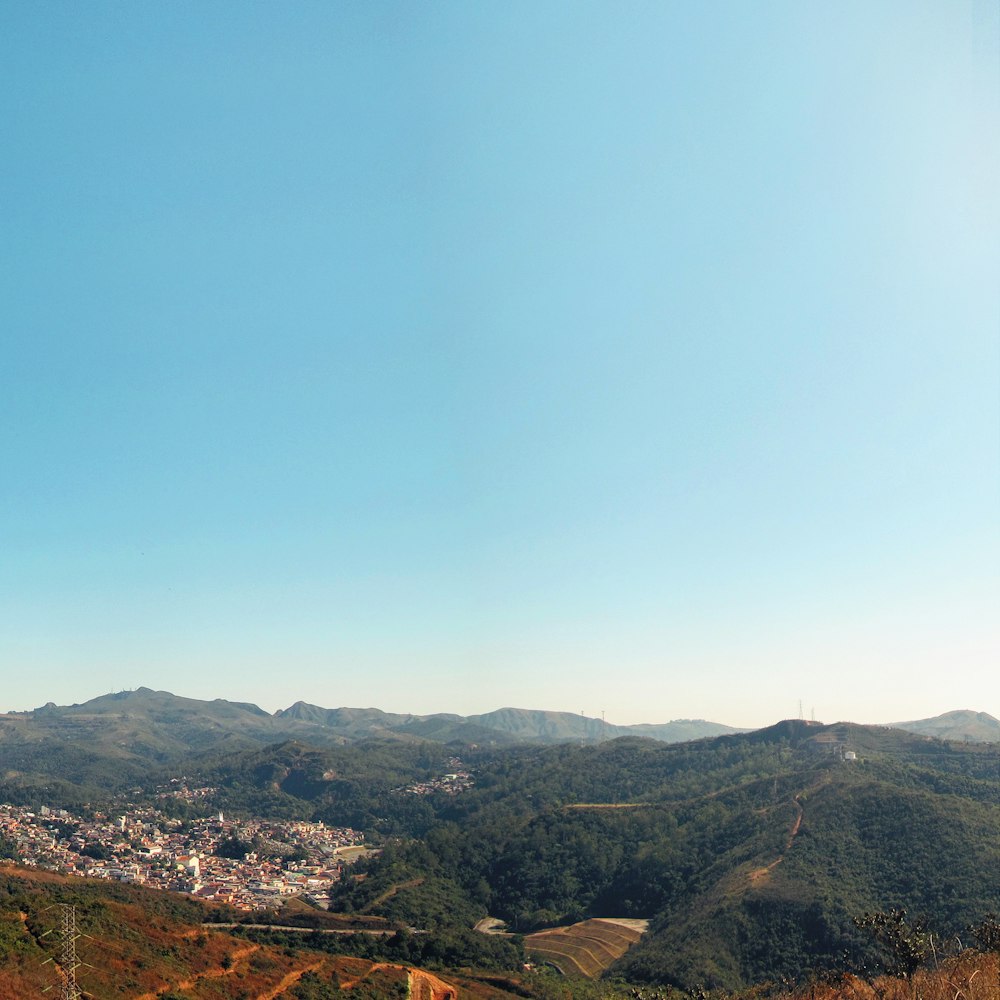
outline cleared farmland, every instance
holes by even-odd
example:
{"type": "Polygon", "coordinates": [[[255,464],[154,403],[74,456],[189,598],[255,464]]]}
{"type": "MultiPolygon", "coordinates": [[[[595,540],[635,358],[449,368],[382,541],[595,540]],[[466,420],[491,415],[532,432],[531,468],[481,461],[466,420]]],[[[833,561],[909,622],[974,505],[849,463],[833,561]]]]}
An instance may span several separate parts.
{"type": "Polygon", "coordinates": [[[555,966],[565,975],[596,978],[640,939],[645,930],[645,922],[632,920],[627,922],[595,918],[565,927],[549,929],[527,936],[524,942],[526,951],[536,960],[555,966]]]}

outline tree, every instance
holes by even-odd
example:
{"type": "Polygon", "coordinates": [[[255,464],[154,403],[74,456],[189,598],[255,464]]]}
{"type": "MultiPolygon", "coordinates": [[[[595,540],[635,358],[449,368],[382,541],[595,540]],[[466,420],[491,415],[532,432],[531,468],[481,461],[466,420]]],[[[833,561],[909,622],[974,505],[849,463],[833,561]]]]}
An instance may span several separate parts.
{"type": "Polygon", "coordinates": [[[912,923],[907,922],[905,909],[900,908],[884,912],[866,913],[862,917],[854,918],[855,925],[868,931],[890,956],[887,970],[889,974],[908,978],[934,954],[933,934],[928,930],[926,921],[920,917],[912,923]]]}

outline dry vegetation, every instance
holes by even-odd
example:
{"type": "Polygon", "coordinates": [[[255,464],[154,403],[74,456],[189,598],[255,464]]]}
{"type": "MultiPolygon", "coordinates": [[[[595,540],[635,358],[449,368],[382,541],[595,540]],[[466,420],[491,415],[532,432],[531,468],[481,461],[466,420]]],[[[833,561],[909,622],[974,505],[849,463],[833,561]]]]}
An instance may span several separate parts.
{"type": "Polygon", "coordinates": [[[882,976],[869,981],[853,976],[845,976],[836,983],[816,984],[790,995],[786,1000],[1000,1000],[1000,954],[983,954],[970,951],[940,963],[940,967],[921,969],[906,978],[882,976]]]}
{"type": "MultiPolygon", "coordinates": [[[[78,970],[79,982],[89,996],[109,1000],[294,1000],[305,979],[349,996],[408,996],[416,1000],[451,1000],[511,996],[505,992],[468,980],[460,987],[453,985],[447,972],[439,975],[412,967],[250,941],[150,910],[135,902],[108,898],[101,892],[105,887],[57,875],[6,869],[9,884],[21,893],[24,910],[0,910],[0,935],[4,951],[0,964],[0,999],[26,1000],[59,983],[58,970],[42,961],[56,954],[53,936],[40,937],[57,918],[45,910],[52,902],[51,894],[73,893],[81,925],[90,935],[77,941],[79,955],[86,964],[78,970]]],[[[137,891],[135,896],[161,903],[166,898],[137,891]]]]}
{"type": "Polygon", "coordinates": [[[371,980],[375,975],[380,973],[388,977],[389,981],[405,983],[407,996],[413,1000],[458,1000],[458,989],[435,975],[422,970],[390,963],[376,963],[355,978],[341,978],[339,985],[342,990],[350,990],[363,982],[371,980]]]}
{"type": "Polygon", "coordinates": [[[599,919],[591,919],[569,926],[537,932],[525,938],[525,949],[533,957],[540,961],[553,965],[565,974],[597,978],[641,938],[643,931],[636,926],[631,926],[623,922],[599,919]]]}

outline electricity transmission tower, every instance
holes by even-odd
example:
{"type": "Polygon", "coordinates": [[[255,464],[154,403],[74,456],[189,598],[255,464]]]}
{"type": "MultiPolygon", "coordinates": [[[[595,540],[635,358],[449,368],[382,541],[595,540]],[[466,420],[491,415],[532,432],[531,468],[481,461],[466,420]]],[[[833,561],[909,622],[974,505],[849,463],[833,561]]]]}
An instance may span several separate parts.
{"type": "MultiPolygon", "coordinates": [[[[53,962],[59,973],[60,979],[58,997],[62,1000],[83,1000],[85,994],[78,985],[76,979],[76,971],[82,963],[78,960],[76,953],[76,941],[81,935],[76,928],[76,912],[74,906],[67,904],[58,904],[61,910],[60,945],[58,963],[53,956],[41,964],[53,962]]],[[[44,937],[53,931],[51,930],[40,936],[44,937]]],[[[49,985],[43,992],[54,988],[49,985]]]]}

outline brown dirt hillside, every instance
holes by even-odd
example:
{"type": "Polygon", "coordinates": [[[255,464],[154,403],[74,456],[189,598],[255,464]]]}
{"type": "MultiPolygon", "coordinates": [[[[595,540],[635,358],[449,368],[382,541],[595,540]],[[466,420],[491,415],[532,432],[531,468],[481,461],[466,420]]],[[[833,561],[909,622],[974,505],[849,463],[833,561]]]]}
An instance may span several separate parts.
{"type": "Polygon", "coordinates": [[[536,960],[553,965],[567,975],[597,978],[640,939],[645,928],[637,926],[643,923],[638,921],[627,922],[601,919],[590,919],[573,925],[541,931],[525,937],[525,949],[536,960]]]}
{"type": "Polygon", "coordinates": [[[512,991],[478,981],[465,970],[458,985],[447,972],[435,972],[298,948],[288,948],[253,942],[201,925],[206,913],[199,903],[174,894],[6,867],[0,874],[0,999],[35,1000],[47,986],[58,996],[59,978],[59,902],[74,905],[81,937],[77,941],[78,956],[85,964],[76,972],[80,987],[97,1000],[155,1000],[182,997],[186,1000],[295,1000],[298,990],[312,985],[343,992],[345,997],[408,996],[418,1000],[496,1000],[532,994],[512,980],[512,991]]]}

